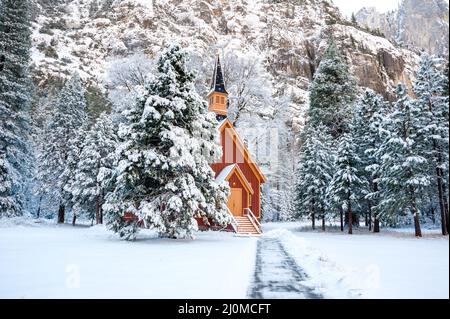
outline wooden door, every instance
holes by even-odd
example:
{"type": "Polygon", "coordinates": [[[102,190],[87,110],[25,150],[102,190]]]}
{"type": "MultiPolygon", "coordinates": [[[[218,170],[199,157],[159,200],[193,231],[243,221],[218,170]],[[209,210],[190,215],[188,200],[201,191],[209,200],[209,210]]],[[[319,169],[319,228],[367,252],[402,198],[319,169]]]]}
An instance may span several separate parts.
{"type": "Polygon", "coordinates": [[[234,216],[243,216],[242,197],[242,189],[238,188],[231,188],[231,193],[228,202],[228,207],[234,216]]]}

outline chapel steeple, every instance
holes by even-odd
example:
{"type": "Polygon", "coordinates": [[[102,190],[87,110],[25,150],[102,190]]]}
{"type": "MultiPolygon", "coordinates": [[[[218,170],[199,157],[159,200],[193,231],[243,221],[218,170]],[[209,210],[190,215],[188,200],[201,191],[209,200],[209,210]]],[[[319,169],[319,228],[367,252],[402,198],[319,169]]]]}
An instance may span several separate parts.
{"type": "Polygon", "coordinates": [[[218,116],[218,118],[226,118],[227,112],[228,94],[226,90],[225,85],[222,69],[219,55],[217,57],[214,69],[213,77],[211,83],[210,91],[207,97],[208,99],[208,106],[209,104],[208,110],[211,112],[215,112],[218,116]]]}

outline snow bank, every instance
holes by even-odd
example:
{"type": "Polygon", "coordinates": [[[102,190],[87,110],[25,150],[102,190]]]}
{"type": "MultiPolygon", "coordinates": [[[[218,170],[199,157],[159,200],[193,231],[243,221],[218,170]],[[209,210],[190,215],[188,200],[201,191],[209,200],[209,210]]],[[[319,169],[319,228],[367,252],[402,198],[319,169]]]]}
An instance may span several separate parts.
{"type": "Polygon", "coordinates": [[[366,274],[354,268],[345,268],[335,263],[320,251],[310,246],[304,238],[296,236],[291,232],[285,229],[275,229],[265,234],[265,236],[278,239],[286,250],[295,260],[300,267],[308,274],[309,278],[304,284],[314,289],[316,293],[321,294],[326,298],[346,299],[349,298],[360,298],[362,295],[363,288],[367,288],[370,284],[366,277],[366,274]]]}
{"type": "Polygon", "coordinates": [[[55,224],[57,223],[53,220],[45,219],[37,219],[33,217],[29,216],[30,217],[16,217],[4,218],[0,218],[0,228],[7,228],[21,226],[34,227],[38,227],[42,225],[48,225],[55,224]]]}
{"type": "Polygon", "coordinates": [[[420,239],[415,238],[413,229],[387,229],[383,228],[381,233],[375,234],[363,229],[356,228],[353,236],[340,232],[338,228],[328,228],[327,232],[319,231],[312,231],[302,222],[270,223],[262,225],[267,235],[278,237],[287,251],[295,258],[299,265],[310,275],[312,287],[317,287],[328,298],[409,299],[449,299],[449,237],[440,235],[439,229],[423,230],[424,237],[420,239]]]}

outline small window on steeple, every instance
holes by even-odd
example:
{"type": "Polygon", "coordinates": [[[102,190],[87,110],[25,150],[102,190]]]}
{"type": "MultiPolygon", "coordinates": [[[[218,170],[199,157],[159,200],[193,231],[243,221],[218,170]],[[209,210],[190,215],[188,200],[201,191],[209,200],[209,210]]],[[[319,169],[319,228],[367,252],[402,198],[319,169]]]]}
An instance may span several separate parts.
{"type": "Polygon", "coordinates": [[[216,96],[216,103],[220,103],[220,97],[218,96],[216,96]]]}
{"type": "Polygon", "coordinates": [[[223,97],[221,97],[221,104],[225,104],[225,98],[223,97]]]}

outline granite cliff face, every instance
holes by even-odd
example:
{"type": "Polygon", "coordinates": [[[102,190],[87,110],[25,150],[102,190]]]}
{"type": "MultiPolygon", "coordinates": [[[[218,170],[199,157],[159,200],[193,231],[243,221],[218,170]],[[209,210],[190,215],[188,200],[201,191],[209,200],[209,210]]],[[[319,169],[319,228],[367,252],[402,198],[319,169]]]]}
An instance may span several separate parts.
{"type": "Polygon", "coordinates": [[[164,45],[173,41],[177,41],[205,60],[205,65],[209,65],[216,51],[257,52],[264,60],[267,72],[279,83],[306,90],[324,51],[328,38],[332,35],[351,65],[362,86],[368,86],[381,93],[389,92],[400,79],[410,84],[418,57],[412,52],[395,46],[384,38],[375,36],[353,26],[344,19],[338,10],[327,1],[311,0],[291,1],[233,0],[121,0],[61,0],[57,1],[37,0],[33,39],[34,43],[33,56],[35,78],[38,84],[44,85],[49,77],[67,77],[74,69],[81,69],[82,77],[101,86],[108,60],[138,52],[143,52],[151,57],[155,56],[164,45]]]}
{"type": "Polygon", "coordinates": [[[398,9],[387,13],[381,13],[372,7],[362,9],[356,14],[356,18],[359,24],[374,29],[378,29],[389,39],[396,43],[413,50],[425,50],[431,53],[448,58],[449,40],[449,7],[448,2],[441,0],[403,0],[400,4],[398,9]]]}

